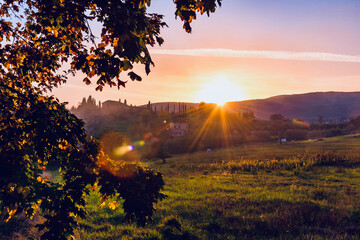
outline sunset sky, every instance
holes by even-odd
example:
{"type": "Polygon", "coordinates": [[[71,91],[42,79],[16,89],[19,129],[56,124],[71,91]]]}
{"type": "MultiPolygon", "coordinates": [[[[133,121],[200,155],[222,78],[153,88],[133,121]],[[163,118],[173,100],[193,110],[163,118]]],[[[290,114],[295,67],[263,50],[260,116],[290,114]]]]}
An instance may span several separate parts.
{"type": "Polygon", "coordinates": [[[175,5],[172,0],[152,0],[150,11],[164,14],[169,28],[164,28],[161,33],[166,42],[160,47],[151,48],[151,51],[155,66],[149,76],[144,73],[142,65],[138,68],[143,78],[143,82],[128,82],[126,89],[107,88],[101,92],[94,92],[95,85],[86,86],[81,80],[84,76],[78,75],[69,79],[68,83],[52,93],[61,100],[76,106],[82,98],[92,94],[99,101],[125,99],[133,105],[145,104],[149,101],[154,102],[170,101],[195,102],[214,102],[220,100],[232,101],[268,97],[276,95],[322,91],[360,91],[360,0],[352,0],[223,0],[223,5],[209,18],[205,15],[200,17],[192,24],[193,32],[188,35],[182,28],[182,22],[174,18],[175,5]]]}

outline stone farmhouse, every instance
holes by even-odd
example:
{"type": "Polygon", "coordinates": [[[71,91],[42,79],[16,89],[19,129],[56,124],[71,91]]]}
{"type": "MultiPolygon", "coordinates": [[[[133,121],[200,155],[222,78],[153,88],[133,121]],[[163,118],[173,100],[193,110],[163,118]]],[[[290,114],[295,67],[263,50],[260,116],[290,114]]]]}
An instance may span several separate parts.
{"type": "Polygon", "coordinates": [[[188,124],[185,122],[170,122],[169,127],[170,133],[172,137],[178,137],[182,136],[188,132],[188,124]]]}

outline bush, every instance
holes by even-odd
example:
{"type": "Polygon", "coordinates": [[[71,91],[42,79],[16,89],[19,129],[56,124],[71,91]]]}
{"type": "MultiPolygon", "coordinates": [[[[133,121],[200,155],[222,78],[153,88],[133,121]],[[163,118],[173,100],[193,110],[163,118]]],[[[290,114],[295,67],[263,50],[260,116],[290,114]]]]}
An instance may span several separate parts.
{"type": "Polygon", "coordinates": [[[303,140],[307,139],[308,135],[308,131],[305,129],[287,129],[285,133],[285,138],[287,138],[289,140],[303,140]]]}

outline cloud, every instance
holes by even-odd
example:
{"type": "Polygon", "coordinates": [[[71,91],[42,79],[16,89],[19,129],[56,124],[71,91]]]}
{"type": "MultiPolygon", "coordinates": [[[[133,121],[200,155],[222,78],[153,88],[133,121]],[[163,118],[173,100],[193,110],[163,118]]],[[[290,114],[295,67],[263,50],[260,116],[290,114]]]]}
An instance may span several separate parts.
{"type": "Polygon", "coordinates": [[[350,55],[338,54],[322,52],[299,52],[277,51],[251,51],[243,50],[221,49],[176,49],[172,50],[164,49],[152,49],[151,54],[168,55],[195,56],[208,57],[242,58],[263,59],[291,60],[314,61],[346,62],[360,63],[360,55],[350,55]]]}

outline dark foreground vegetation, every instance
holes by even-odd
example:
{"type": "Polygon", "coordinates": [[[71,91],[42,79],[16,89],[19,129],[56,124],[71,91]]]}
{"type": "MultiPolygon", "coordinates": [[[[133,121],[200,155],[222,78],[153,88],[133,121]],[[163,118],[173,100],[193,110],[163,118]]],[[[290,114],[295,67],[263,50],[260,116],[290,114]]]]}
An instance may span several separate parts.
{"type": "MultiPolygon", "coordinates": [[[[69,112],[64,103],[50,96],[52,90],[67,82],[69,76],[84,73],[83,82],[88,85],[94,82],[95,90],[102,91],[104,87],[125,87],[127,80],[141,81],[142,77],[133,71],[134,65],[143,65],[146,74],[150,74],[150,68],[154,65],[148,48],[156,44],[160,45],[165,41],[160,35],[160,29],[166,26],[162,15],[147,11],[151,4],[151,0],[97,1],[89,0],[77,1],[71,0],[51,1],[29,0],[8,0],[0,2],[0,169],[0,224],[6,223],[23,213],[29,218],[34,218],[37,211],[42,211],[44,220],[38,227],[43,233],[41,239],[67,239],[73,234],[79,217],[85,217],[85,198],[89,192],[88,185],[98,186],[103,201],[114,195],[122,197],[127,220],[137,220],[140,225],[151,219],[154,203],[162,198],[163,179],[162,174],[137,164],[128,164],[115,162],[103,153],[98,143],[85,132],[83,122],[69,112]],[[53,163],[59,164],[58,171],[62,178],[60,182],[49,181],[44,175],[48,166],[53,163]],[[91,22],[96,22],[96,28],[101,31],[94,35],[91,22]]],[[[183,22],[185,31],[191,32],[190,24],[197,14],[210,14],[221,4],[221,0],[204,0],[196,2],[180,1],[174,2],[175,13],[183,22]]],[[[1,234],[0,238],[5,238],[7,234],[1,234]]],[[[4,225],[5,232],[10,227],[4,225]]],[[[112,201],[112,208],[117,205],[112,201]]]]}
{"type": "MultiPolygon", "coordinates": [[[[322,141],[314,140],[288,143],[281,145],[277,143],[255,143],[234,147],[220,149],[210,152],[199,152],[175,156],[167,159],[167,163],[163,164],[161,160],[143,163],[164,173],[166,199],[156,205],[156,211],[152,222],[142,228],[136,224],[127,224],[123,210],[110,199],[103,204],[99,199],[98,193],[95,189],[87,200],[88,218],[79,221],[80,225],[74,234],[74,239],[360,239],[360,135],[348,135],[340,137],[328,138],[322,141]]],[[[31,226],[35,224],[29,221],[24,222],[21,217],[10,221],[12,228],[0,228],[4,239],[27,239],[32,236],[36,239],[38,234],[31,226]]],[[[42,221],[38,214],[34,221],[42,221]]],[[[57,172],[51,172],[55,177],[57,172]]]]}

